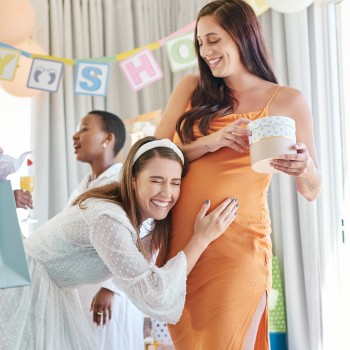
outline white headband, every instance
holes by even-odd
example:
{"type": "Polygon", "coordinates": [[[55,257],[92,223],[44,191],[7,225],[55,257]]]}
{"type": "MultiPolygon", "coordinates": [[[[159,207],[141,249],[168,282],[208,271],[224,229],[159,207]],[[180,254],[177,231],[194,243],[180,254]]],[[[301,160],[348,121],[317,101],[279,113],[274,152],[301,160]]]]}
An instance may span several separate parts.
{"type": "Polygon", "coordinates": [[[134,166],[134,164],[142,154],[154,148],[160,147],[164,147],[172,149],[180,158],[183,164],[184,164],[184,157],[180,149],[172,142],[168,139],[160,139],[162,140],[157,140],[146,143],[141,146],[137,151],[134,156],[132,165],[133,164],[134,166]]]}

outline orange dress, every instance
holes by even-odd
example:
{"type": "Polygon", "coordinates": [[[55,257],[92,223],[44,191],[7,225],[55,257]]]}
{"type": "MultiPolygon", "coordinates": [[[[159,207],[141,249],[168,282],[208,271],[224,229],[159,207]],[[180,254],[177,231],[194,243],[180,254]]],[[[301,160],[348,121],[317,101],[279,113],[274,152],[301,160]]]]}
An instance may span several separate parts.
{"type": "MultiPolygon", "coordinates": [[[[168,325],[176,349],[183,350],[239,350],[243,348],[245,340],[258,304],[263,294],[271,288],[271,272],[272,250],[270,236],[270,223],[267,196],[271,175],[254,172],[251,168],[249,150],[241,154],[227,147],[224,147],[215,152],[209,153],[190,163],[189,172],[182,181],[180,197],[172,213],[172,237],[169,258],[174,256],[185,247],[192,235],[196,215],[206,199],[210,199],[213,209],[227,197],[238,198],[239,207],[237,217],[222,236],[210,244],[204,252],[188,277],[186,301],[182,317],[176,325],[168,325]]],[[[212,132],[217,131],[232,122],[243,117],[253,120],[268,115],[268,106],[274,96],[262,111],[242,114],[232,114],[211,122],[212,132]]],[[[267,307],[265,310],[258,332],[255,348],[261,350],[269,349],[268,340],[267,307]]],[[[197,127],[195,133],[196,138],[202,137],[197,127]]],[[[174,142],[180,142],[176,134],[174,142]]]]}

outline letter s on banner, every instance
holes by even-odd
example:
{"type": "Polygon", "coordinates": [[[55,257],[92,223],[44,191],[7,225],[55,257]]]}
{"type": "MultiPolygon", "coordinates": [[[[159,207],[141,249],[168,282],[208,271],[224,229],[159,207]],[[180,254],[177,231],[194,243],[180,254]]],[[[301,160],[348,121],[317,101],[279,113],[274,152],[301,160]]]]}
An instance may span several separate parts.
{"type": "Polygon", "coordinates": [[[78,62],[76,68],[75,93],[78,94],[104,96],[106,95],[109,73],[109,64],[105,63],[78,62]]]}

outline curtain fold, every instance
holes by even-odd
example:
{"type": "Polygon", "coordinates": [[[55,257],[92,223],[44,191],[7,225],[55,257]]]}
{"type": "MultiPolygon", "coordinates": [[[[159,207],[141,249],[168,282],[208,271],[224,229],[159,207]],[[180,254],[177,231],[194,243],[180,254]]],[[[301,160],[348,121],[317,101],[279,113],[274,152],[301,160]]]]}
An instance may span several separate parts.
{"type": "Polygon", "coordinates": [[[322,192],[316,202],[310,203],[297,193],[294,182],[285,175],[275,175],[271,185],[269,202],[271,211],[274,251],[283,267],[286,300],[288,344],[289,350],[309,349],[313,350],[344,349],[345,345],[340,342],[342,329],[339,318],[341,306],[337,302],[339,294],[339,269],[338,256],[340,248],[339,224],[341,200],[339,196],[341,183],[341,165],[339,161],[340,147],[340,133],[337,126],[339,115],[336,114],[337,92],[336,72],[330,70],[330,58],[336,38],[329,36],[329,8],[323,1],[318,1],[307,9],[295,14],[283,15],[271,10],[261,18],[271,51],[274,64],[280,83],[292,86],[302,91],[312,107],[316,148],[318,152],[318,158],[323,178],[322,192]]]}
{"type": "MultiPolygon", "coordinates": [[[[281,174],[275,174],[272,180],[270,190],[269,203],[272,222],[272,236],[274,251],[280,262],[283,271],[287,321],[288,348],[292,350],[303,349],[320,349],[321,327],[321,319],[319,313],[320,305],[315,305],[314,300],[319,300],[319,283],[318,278],[319,274],[318,265],[309,254],[303,254],[304,250],[312,252],[312,256],[317,256],[317,240],[309,239],[306,245],[304,234],[315,238],[316,226],[309,224],[306,213],[315,203],[309,203],[298,195],[294,181],[291,177],[281,174]],[[307,278],[313,270],[315,277],[308,282],[307,278]],[[311,281],[315,283],[310,286],[311,281]]],[[[310,77],[307,10],[305,10],[297,14],[283,15],[274,11],[270,11],[260,18],[270,50],[274,67],[280,84],[292,86],[302,91],[311,105],[310,92],[310,77]]]]}

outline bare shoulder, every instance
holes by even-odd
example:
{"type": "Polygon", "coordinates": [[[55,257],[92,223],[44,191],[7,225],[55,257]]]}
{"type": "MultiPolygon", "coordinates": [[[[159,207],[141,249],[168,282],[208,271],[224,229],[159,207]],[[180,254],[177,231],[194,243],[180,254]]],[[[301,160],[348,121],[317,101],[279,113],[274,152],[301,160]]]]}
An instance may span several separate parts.
{"type": "Polygon", "coordinates": [[[194,91],[197,86],[199,82],[199,78],[198,75],[192,74],[182,77],[178,82],[176,88],[186,89],[186,90],[190,91],[194,91]]]}
{"type": "Polygon", "coordinates": [[[192,94],[198,84],[199,80],[198,76],[194,75],[187,75],[179,80],[175,88],[170,97],[161,119],[157,128],[155,132],[155,136],[159,137],[172,139],[175,133],[176,124],[178,119],[185,111],[189,103],[192,94]]]}
{"type": "Polygon", "coordinates": [[[306,102],[305,98],[302,92],[299,90],[295,88],[287,86],[282,86],[278,93],[278,95],[279,99],[288,100],[290,104],[291,103],[297,103],[306,102]]]}
{"type": "Polygon", "coordinates": [[[173,103],[177,104],[183,102],[185,102],[187,106],[192,94],[196,88],[198,84],[200,78],[196,75],[186,75],[179,80],[171,96],[170,97],[168,105],[170,104],[172,108],[175,107],[173,103]]]}
{"type": "Polygon", "coordinates": [[[183,111],[187,106],[193,92],[197,86],[199,81],[198,76],[194,75],[186,75],[179,80],[169,100],[167,107],[174,108],[179,108],[183,111]]]}
{"type": "Polygon", "coordinates": [[[269,110],[270,114],[290,116],[294,119],[298,119],[301,117],[311,116],[311,113],[309,105],[303,93],[299,90],[288,86],[284,86],[279,90],[274,99],[271,103],[269,110]]]}

